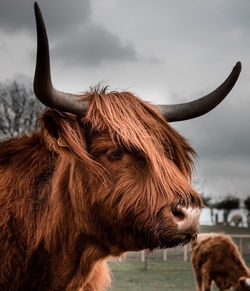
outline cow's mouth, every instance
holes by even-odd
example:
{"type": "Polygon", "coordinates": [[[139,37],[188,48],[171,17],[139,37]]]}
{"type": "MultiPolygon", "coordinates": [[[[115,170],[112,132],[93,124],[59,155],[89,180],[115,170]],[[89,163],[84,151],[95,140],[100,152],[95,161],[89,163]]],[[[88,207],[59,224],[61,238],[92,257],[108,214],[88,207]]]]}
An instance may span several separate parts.
{"type": "Polygon", "coordinates": [[[192,241],[196,240],[197,234],[197,233],[192,234],[188,233],[173,233],[166,232],[153,236],[155,235],[144,237],[143,241],[146,242],[146,246],[142,247],[152,249],[159,248],[164,249],[171,248],[179,246],[183,246],[188,243],[192,241]]]}
{"type": "Polygon", "coordinates": [[[178,229],[176,225],[170,227],[168,226],[163,226],[162,227],[163,223],[158,223],[157,227],[145,228],[132,227],[126,229],[126,234],[127,232],[126,238],[131,237],[133,242],[134,247],[135,245],[137,250],[142,249],[149,249],[153,250],[154,249],[159,248],[163,249],[176,247],[178,246],[182,246],[196,239],[198,231],[199,231],[199,227],[192,229],[187,229],[187,231],[178,229]],[[131,236],[132,233],[132,238],[131,236]]]}
{"type": "Polygon", "coordinates": [[[170,236],[164,237],[166,238],[162,237],[160,240],[160,245],[159,247],[163,249],[168,248],[176,247],[178,246],[182,246],[196,239],[197,235],[198,234],[190,235],[192,234],[180,233],[169,237],[170,236]]]}

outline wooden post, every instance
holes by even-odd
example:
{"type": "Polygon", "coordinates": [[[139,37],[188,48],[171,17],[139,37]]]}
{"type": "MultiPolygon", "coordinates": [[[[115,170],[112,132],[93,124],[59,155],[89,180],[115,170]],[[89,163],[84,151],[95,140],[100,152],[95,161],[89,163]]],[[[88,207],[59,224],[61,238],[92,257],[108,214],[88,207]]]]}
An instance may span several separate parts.
{"type": "Polygon", "coordinates": [[[119,255],[118,262],[120,263],[124,261],[126,261],[127,257],[127,253],[122,254],[120,257],[119,255]]]}
{"type": "Polygon", "coordinates": [[[167,261],[167,252],[165,248],[163,251],[163,261],[167,261]]]}
{"type": "Polygon", "coordinates": [[[140,252],[141,256],[141,262],[144,262],[145,260],[145,251],[143,250],[140,252]]]}
{"type": "Polygon", "coordinates": [[[150,253],[147,249],[146,253],[145,268],[145,270],[149,270],[150,266],[150,253]]]}
{"type": "Polygon", "coordinates": [[[184,247],[184,260],[186,263],[188,256],[188,247],[186,244],[184,247]]]}

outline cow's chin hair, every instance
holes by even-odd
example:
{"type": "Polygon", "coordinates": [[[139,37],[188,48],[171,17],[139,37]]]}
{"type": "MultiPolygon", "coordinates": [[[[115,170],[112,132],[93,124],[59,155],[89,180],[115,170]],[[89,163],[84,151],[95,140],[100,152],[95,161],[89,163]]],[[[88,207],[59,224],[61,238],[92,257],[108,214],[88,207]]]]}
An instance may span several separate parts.
{"type": "Polygon", "coordinates": [[[168,237],[164,239],[163,237],[160,241],[160,243],[159,248],[163,249],[176,247],[179,246],[183,246],[186,244],[196,240],[197,235],[183,234],[177,234],[172,237],[168,237]]]}
{"type": "Polygon", "coordinates": [[[169,230],[165,229],[164,232],[162,229],[160,232],[155,230],[156,231],[149,231],[137,230],[137,236],[139,233],[139,237],[141,237],[145,244],[144,248],[146,249],[150,249],[152,250],[158,248],[162,249],[171,248],[179,246],[182,246],[186,244],[196,240],[197,236],[197,234],[192,235],[183,233],[178,233],[177,229],[173,229],[169,230]]]}

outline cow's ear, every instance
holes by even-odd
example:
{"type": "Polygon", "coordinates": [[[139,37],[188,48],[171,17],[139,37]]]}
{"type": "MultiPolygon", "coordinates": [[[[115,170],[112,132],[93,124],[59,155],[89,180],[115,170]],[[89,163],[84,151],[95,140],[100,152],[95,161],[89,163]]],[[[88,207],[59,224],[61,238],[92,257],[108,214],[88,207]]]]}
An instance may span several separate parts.
{"type": "Polygon", "coordinates": [[[41,117],[39,122],[43,133],[42,135],[49,147],[54,149],[58,147],[64,147],[64,148],[69,146],[67,142],[65,140],[64,135],[65,128],[65,124],[69,125],[73,123],[72,119],[68,114],[60,112],[61,111],[55,110],[47,110],[41,117]]]}
{"type": "Polygon", "coordinates": [[[48,135],[49,135],[53,138],[58,139],[59,134],[58,133],[59,129],[60,131],[60,120],[58,115],[56,111],[46,111],[41,118],[41,122],[43,130],[47,131],[48,135]]]}
{"type": "Polygon", "coordinates": [[[47,146],[50,150],[58,152],[63,151],[70,149],[70,151],[66,151],[70,154],[74,154],[82,159],[85,157],[87,149],[86,146],[85,130],[83,121],[75,115],[64,113],[57,110],[47,110],[43,115],[40,120],[41,127],[42,131],[42,136],[47,146]]]}

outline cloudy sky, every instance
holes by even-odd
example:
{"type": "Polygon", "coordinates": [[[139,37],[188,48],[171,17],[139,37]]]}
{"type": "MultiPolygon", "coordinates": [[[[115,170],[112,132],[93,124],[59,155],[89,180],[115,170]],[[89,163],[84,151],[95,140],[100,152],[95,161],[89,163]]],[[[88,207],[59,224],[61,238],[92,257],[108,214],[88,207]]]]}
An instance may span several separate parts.
{"type": "MultiPolygon", "coordinates": [[[[39,0],[38,2],[43,13],[49,36],[52,59],[52,72],[55,87],[61,90],[79,93],[100,82],[110,85],[113,90],[130,90],[143,99],[156,104],[178,103],[192,100],[207,94],[224,81],[238,60],[242,62],[243,69],[238,82],[225,101],[209,114],[193,120],[171,124],[188,139],[199,155],[199,159],[196,163],[196,180],[200,182],[197,187],[207,195],[220,196],[230,193],[244,198],[250,194],[250,41],[250,0],[212,0],[208,1],[192,0],[104,0],[39,0]]],[[[17,79],[31,84],[34,73],[36,42],[33,1],[0,0],[0,83],[17,79]]]]}

